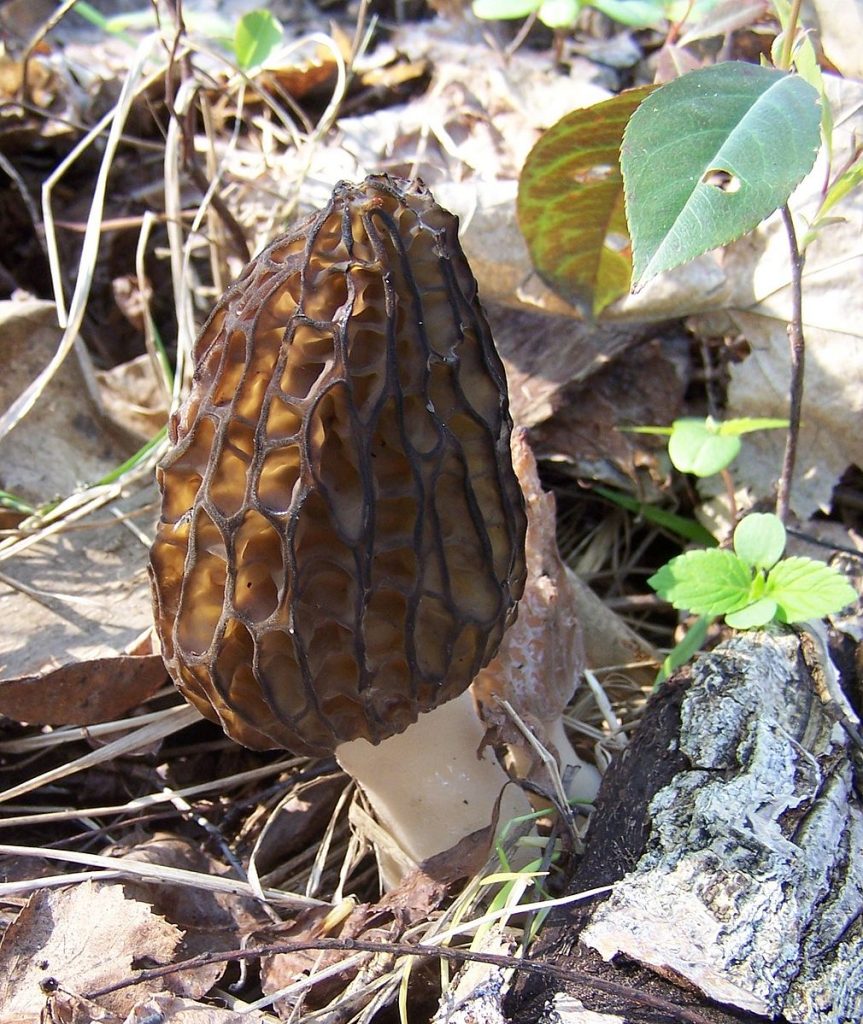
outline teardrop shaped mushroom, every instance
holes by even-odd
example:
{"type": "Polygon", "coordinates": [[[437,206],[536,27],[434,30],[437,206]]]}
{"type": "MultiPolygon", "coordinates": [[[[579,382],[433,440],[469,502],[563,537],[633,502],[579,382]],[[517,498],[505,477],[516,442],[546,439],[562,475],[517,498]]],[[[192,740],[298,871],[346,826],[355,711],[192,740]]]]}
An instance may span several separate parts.
{"type": "Polygon", "coordinates": [[[377,745],[462,693],[495,653],[524,587],[526,519],[522,494],[512,466],[506,379],[457,236],[458,219],[437,205],[425,185],[377,174],[358,185],[339,183],[326,207],[265,248],[219,301],[196,340],[194,378],[189,396],[170,422],[171,447],[157,470],[163,506],[150,558],[156,625],[168,671],[187,700],[239,742],[254,748],[283,747],[300,754],[326,754],[358,740],[377,745]]]}

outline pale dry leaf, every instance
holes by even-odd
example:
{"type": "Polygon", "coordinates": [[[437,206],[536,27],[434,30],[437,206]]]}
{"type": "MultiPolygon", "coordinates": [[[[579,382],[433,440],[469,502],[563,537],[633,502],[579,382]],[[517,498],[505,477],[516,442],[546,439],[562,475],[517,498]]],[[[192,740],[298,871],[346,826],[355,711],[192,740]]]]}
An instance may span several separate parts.
{"type": "Polygon", "coordinates": [[[154,437],[168,420],[168,397],[155,371],[152,359],[146,354],[108,370],[95,372],[101,400],[107,414],[120,426],[142,444],[154,437]]]}
{"type": "MultiPolygon", "coordinates": [[[[806,363],[802,423],[790,506],[802,520],[830,508],[833,489],[850,464],[863,465],[863,437],[857,427],[863,418],[863,337],[854,338],[843,332],[806,327],[806,363]]],[[[729,392],[728,417],[764,416],[788,417],[788,390],[790,377],[787,336],[782,323],[766,317],[736,311],[731,314],[736,326],[753,350],[743,365],[732,368],[732,380],[729,392]]],[[[756,498],[771,498],[782,466],[785,431],[763,431],[748,436],[734,465],[734,477],[756,498]]],[[[856,314],[852,309],[848,312],[853,322],[856,314]]]]}
{"type": "MultiPolygon", "coordinates": [[[[140,532],[150,528],[156,497],[155,484],[148,481],[141,490],[124,497],[109,509],[100,507],[76,522],[73,528],[22,547],[3,541],[0,609],[5,628],[0,635],[0,678],[38,687],[44,676],[65,666],[89,660],[122,655],[151,623],[151,607],[145,567],[146,538],[140,532]],[[117,521],[113,513],[128,515],[130,526],[117,521]]],[[[136,445],[104,416],[89,361],[82,347],[77,346],[28,414],[0,443],[0,487],[37,504],[72,494],[83,485],[97,482],[131,456],[136,445]]],[[[5,368],[0,383],[0,411],[10,406],[43,370],[54,354],[61,334],[51,302],[0,302],[0,363],[5,368]]]]}
{"type": "Polygon", "coordinates": [[[0,638],[0,679],[34,681],[65,665],[120,655],[135,645],[142,634],[152,625],[152,608],[146,568],[146,541],[111,513],[128,514],[132,525],[150,530],[158,496],[155,481],[147,480],[107,507],[95,509],[75,523],[73,528],[42,538],[38,543],[1,562],[0,611],[4,625],[0,638]]]}
{"type": "Polygon", "coordinates": [[[135,1005],[126,1018],[123,1024],[194,1024],[264,1024],[270,1017],[252,1012],[238,1012],[220,1007],[206,1006],[196,1001],[167,993],[158,993],[135,1005]]]}
{"type": "MultiPolygon", "coordinates": [[[[14,1021],[16,1017],[28,1014],[38,1017],[46,1002],[46,993],[58,988],[73,994],[85,994],[133,975],[136,963],[145,958],[158,963],[170,962],[181,938],[180,930],[153,914],[149,906],[126,898],[120,886],[86,882],[74,888],[53,891],[39,890],[31,897],[0,942],[0,1024],[14,1021]]],[[[141,994],[135,985],[102,997],[98,1003],[114,1013],[127,1014],[141,994]]],[[[150,990],[161,989],[161,982],[148,982],[150,990]]]]}
{"type": "Polygon", "coordinates": [[[863,36],[863,5],[857,0],[811,0],[810,6],[814,16],[817,38],[827,59],[847,78],[863,78],[863,53],[860,46],[860,41],[863,36]]]}
{"type": "MultiPolygon", "coordinates": [[[[37,504],[69,494],[83,484],[98,480],[134,453],[134,445],[117,433],[104,415],[98,397],[93,370],[84,347],[78,342],[60,371],[52,379],[28,415],[0,442],[0,487],[37,504]]],[[[58,325],[56,307],[47,301],[0,301],[0,365],[4,366],[0,382],[0,412],[11,406],[53,358],[62,333],[58,325]]]]}

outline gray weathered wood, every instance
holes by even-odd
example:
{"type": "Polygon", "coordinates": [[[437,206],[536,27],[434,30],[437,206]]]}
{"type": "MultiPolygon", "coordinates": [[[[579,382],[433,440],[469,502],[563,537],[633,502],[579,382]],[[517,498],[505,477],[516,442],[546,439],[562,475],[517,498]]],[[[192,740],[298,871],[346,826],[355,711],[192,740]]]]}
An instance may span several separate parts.
{"type": "Polygon", "coordinates": [[[734,638],[699,660],[681,709],[680,750],[692,764],[655,795],[649,806],[651,831],[646,850],[633,871],[617,884],[613,896],[596,910],[580,938],[607,959],[622,953],[663,973],[686,979],[710,998],[759,1014],[783,1016],[796,1024],[842,1024],[863,1019],[863,816],[846,735],[815,694],[796,635],[747,634],[734,638]]]}

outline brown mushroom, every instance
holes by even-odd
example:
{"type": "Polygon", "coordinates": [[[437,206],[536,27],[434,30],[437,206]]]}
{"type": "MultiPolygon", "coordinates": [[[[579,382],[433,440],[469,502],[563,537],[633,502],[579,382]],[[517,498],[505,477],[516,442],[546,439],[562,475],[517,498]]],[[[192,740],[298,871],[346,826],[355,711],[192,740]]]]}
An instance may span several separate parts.
{"type": "MultiPolygon", "coordinates": [[[[442,707],[463,693],[496,651],[525,584],[525,509],[509,453],[511,428],[504,371],[477,297],[477,285],[458,243],[456,218],[436,204],[426,186],[381,175],[337,186],[328,205],[260,252],[217,304],[195,343],[192,391],[170,423],[171,448],[157,469],[163,507],[150,557],[156,625],[168,671],[185,697],[233,738],[252,748],[282,747],[304,754],[336,753],[344,764],[369,760],[365,749],[441,716],[448,737],[462,712],[442,707]]],[[[449,808],[467,803],[473,829],[488,825],[492,809],[459,767],[450,785],[449,808]]],[[[424,805],[420,813],[437,831],[428,841],[399,840],[414,861],[452,845],[449,809],[442,815],[424,805]]],[[[483,729],[474,716],[476,742],[468,741],[467,774],[489,773],[496,798],[506,777],[488,753],[477,759],[483,729]]],[[[389,767],[376,751],[378,778],[400,774],[420,799],[429,792],[427,768],[389,767]]],[[[431,739],[434,767],[448,769],[439,739],[431,739]]],[[[420,748],[412,732],[398,746],[420,748]]]]}

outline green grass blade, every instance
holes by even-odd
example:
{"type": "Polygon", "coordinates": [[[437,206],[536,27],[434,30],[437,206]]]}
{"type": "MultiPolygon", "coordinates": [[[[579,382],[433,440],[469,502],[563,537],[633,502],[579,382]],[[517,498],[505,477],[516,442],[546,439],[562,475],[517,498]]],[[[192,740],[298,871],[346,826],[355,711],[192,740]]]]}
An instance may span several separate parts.
{"type": "Polygon", "coordinates": [[[626,510],[641,516],[649,522],[687,541],[714,548],[718,543],[713,535],[704,527],[696,521],[643,502],[623,493],[604,486],[597,485],[593,487],[594,492],[626,510]]]}

